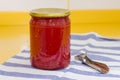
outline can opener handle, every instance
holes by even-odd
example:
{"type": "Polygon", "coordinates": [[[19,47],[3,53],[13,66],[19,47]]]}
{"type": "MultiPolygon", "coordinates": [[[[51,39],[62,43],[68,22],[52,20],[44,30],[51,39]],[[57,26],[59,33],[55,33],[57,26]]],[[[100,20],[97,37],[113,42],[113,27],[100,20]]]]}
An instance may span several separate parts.
{"type": "Polygon", "coordinates": [[[88,58],[86,53],[82,53],[82,54],[75,56],[76,61],[77,60],[82,61],[82,63],[87,65],[100,72],[104,74],[109,72],[109,67],[105,64],[100,62],[94,61],[88,58]]]}

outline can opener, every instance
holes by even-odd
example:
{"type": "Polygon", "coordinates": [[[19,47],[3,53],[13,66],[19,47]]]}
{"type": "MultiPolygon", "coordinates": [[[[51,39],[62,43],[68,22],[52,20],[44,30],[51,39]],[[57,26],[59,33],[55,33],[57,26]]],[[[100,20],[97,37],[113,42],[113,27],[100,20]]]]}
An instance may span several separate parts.
{"type": "Polygon", "coordinates": [[[109,72],[109,67],[105,64],[100,62],[94,61],[90,59],[87,57],[87,53],[81,53],[80,55],[76,55],[75,58],[77,60],[82,61],[82,63],[87,65],[100,72],[104,74],[109,72]]]}

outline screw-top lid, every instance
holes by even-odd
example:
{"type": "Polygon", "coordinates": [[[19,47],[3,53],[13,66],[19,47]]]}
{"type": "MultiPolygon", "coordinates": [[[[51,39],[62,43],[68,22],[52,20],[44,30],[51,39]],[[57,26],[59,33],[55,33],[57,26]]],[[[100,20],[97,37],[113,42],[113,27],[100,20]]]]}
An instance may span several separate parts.
{"type": "Polygon", "coordinates": [[[70,15],[70,11],[68,9],[54,8],[38,8],[40,9],[35,9],[31,11],[30,10],[30,15],[36,17],[62,17],[70,15]]]}

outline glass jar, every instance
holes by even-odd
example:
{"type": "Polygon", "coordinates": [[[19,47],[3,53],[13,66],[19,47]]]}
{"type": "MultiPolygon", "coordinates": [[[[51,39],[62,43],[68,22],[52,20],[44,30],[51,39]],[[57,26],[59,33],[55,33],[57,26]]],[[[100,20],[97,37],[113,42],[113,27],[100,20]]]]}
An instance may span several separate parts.
{"type": "Polygon", "coordinates": [[[31,11],[30,14],[32,17],[31,16],[30,27],[30,50],[31,56],[30,54],[31,62],[32,66],[36,68],[43,69],[48,69],[50,70],[55,69],[59,69],[64,68],[68,66],[70,62],[70,18],[69,20],[70,11],[65,9],[53,8],[39,8],[41,9],[36,9],[31,11]]]}

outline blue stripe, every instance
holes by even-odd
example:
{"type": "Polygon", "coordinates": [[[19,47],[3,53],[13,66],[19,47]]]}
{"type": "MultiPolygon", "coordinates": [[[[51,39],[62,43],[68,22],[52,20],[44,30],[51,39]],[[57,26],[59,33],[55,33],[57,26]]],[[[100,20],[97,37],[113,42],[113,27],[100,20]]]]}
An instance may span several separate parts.
{"type": "MultiPolygon", "coordinates": [[[[20,64],[16,63],[6,62],[2,65],[14,67],[18,67],[29,68],[34,68],[32,66],[27,64],[27,65],[22,64],[18,63],[20,64]]],[[[74,65],[83,66],[85,65],[81,64],[81,62],[72,61],[71,60],[70,65],[74,65]]]]}
{"type": "MultiPolygon", "coordinates": [[[[30,68],[34,68],[32,66],[27,64],[27,65],[22,64],[18,63],[5,62],[3,65],[8,66],[17,67],[30,68]]],[[[83,66],[81,63],[81,62],[72,61],[71,60],[70,65],[74,65],[83,66]]]]}
{"type": "Polygon", "coordinates": [[[119,43],[120,40],[118,39],[111,39],[107,38],[99,37],[94,34],[89,34],[85,35],[71,35],[71,39],[78,40],[87,40],[91,38],[97,41],[108,41],[106,42],[111,41],[116,41],[114,42],[118,41],[119,43]]]}
{"type": "Polygon", "coordinates": [[[45,75],[31,74],[26,73],[14,72],[9,72],[1,70],[0,69],[0,74],[6,76],[20,77],[27,78],[31,78],[42,79],[46,79],[59,80],[72,80],[69,78],[64,77],[60,77],[53,75],[45,75]]]}
{"type": "MultiPolygon", "coordinates": [[[[95,52],[86,51],[88,52],[88,57],[89,57],[94,60],[99,60],[111,62],[120,62],[120,60],[118,60],[111,58],[100,55],[94,55],[98,53],[97,51],[97,53],[95,52]]],[[[29,60],[30,58],[29,57],[15,56],[12,58],[20,59],[29,60]]],[[[80,54],[79,50],[72,50],[71,53],[73,55],[79,55],[80,54]]],[[[99,52],[99,54],[103,54],[101,53],[99,52]]],[[[109,56],[109,53],[108,54],[109,56]]]]}
{"type": "MultiPolygon", "coordinates": [[[[89,52],[88,57],[94,60],[98,60],[111,62],[120,62],[120,60],[118,60],[111,58],[103,56],[92,54],[91,55],[89,52]]],[[[12,58],[18,59],[29,60],[30,58],[29,57],[25,58],[27,57],[15,56],[12,58]]],[[[78,55],[80,54],[75,54],[78,55]]]]}
{"type": "Polygon", "coordinates": [[[12,58],[21,59],[27,60],[31,58],[29,57],[24,57],[16,55],[17,56],[13,56],[12,58]]]}
{"type": "MultiPolygon", "coordinates": [[[[34,68],[32,66],[27,64],[27,65],[22,64],[18,63],[20,64],[16,63],[6,62],[2,65],[8,66],[17,67],[30,68],[34,68]]],[[[75,65],[82,66],[82,64],[80,62],[72,61],[71,60],[70,65],[75,65]]]]}
{"type": "Polygon", "coordinates": [[[19,67],[28,68],[32,68],[32,66],[30,65],[26,65],[22,64],[18,63],[20,64],[16,63],[6,62],[2,64],[6,66],[19,67]]]}
{"type": "MultiPolygon", "coordinates": [[[[71,35],[71,39],[78,40],[86,40],[90,38],[94,39],[98,41],[101,41],[95,34],[90,34],[86,35],[71,35]]],[[[103,41],[105,40],[101,40],[103,41]]]]}
{"type": "Polygon", "coordinates": [[[76,62],[78,61],[71,61],[70,64],[71,65],[83,66],[85,66],[80,62],[82,61],[76,62]]]}
{"type": "MultiPolygon", "coordinates": [[[[120,47],[109,47],[99,46],[95,46],[89,43],[85,45],[73,44],[70,45],[72,46],[77,46],[81,47],[86,46],[93,48],[106,49],[116,50],[120,50],[120,47]]],[[[25,50],[21,51],[21,53],[30,53],[30,51],[28,50],[25,50]]],[[[73,52],[72,50],[71,52],[73,52]]]]}
{"type": "Polygon", "coordinates": [[[120,78],[120,75],[110,74],[102,74],[98,72],[97,74],[97,72],[93,72],[87,71],[79,70],[72,68],[68,69],[65,69],[67,70],[63,72],[70,72],[82,75],[91,76],[104,77],[119,78],[120,78]]]}
{"type": "Polygon", "coordinates": [[[27,50],[25,49],[20,52],[22,53],[30,53],[30,50],[27,50]]]}
{"type": "Polygon", "coordinates": [[[109,55],[120,56],[120,54],[117,54],[113,52],[114,53],[107,53],[103,52],[91,51],[83,48],[83,49],[78,50],[72,49],[71,50],[71,55],[80,54],[80,51],[86,51],[89,55],[90,53],[95,54],[102,54],[109,55]]]}
{"type": "MultiPolygon", "coordinates": [[[[98,60],[110,62],[120,62],[120,60],[118,60],[111,58],[103,56],[91,54],[88,54],[88,57],[94,60],[98,60]]],[[[115,58],[115,57],[114,56],[114,58],[115,58]]]]}
{"type": "MultiPolygon", "coordinates": [[[[62,69],[62,70],[57,70],[62,72],[72,72],[72,73],[80,74],[80,75],[87,75],[87,76],[97,76],[97,77],[113,77],[114,78],[114,77],[120,78],[120,75],[114,75],[114,74],[102,74],[98,72],[97,74],[96,72],[90,72],[90,71],[82,71],[82,70],[78,70],[73,68],[69,68],[69,69],[62,69]]],[[[16,67],[16,65],[20,67],[23,67],[26,68],[26,67],[23,66],[20,66],[16,64],[17,65],[11,64],[11,65],[9,65],[10,63],[3,64],[7,66],[12,66],[12,67],[16,67]]],[[[37,76],[36,74],[27,74],[27,73],[24,73],[26,75],[26,78],[27,76],[29,77],[30,75],[37,76]],[[29,75],[29,76],[28,76],[29,75]]],[[[53,79],[55,77],[56,78],[56,80],[60,78],[56,76],[53,76],[50,79],[53,79]],[[57,78],[56,78],[57,77],[57,78]]],[[[78,63],[79,64],[79,66],[85,66],[86,67],[85,65],[82,65],[80,63],[78,63]]],[[[27,67],[27,68],[32,68],[32,67],[27,67]]],[[[20,77],[23,77],[23,76],[19,75],[20,77]]],[[[19,72],[15,74],[19,74],[19,72]]],[[[49,75],[49,78],[51,75],[49,75]]],[[[1,74],[1,71],[0,71],[1,74]]],[[[65,79],[62,79],[65,80],[65,79]]],[[[33,78],[35,78],[33,77],[33,78]]],[[[29,65],[30,66],[30,65],[29,65]]],[[[8,74],[8,73],[7,73],[8,74]]],[[[9,73],[10,74],[10,73],[9,73]]],[[[16,75],[15,75],[16,76],[16,75]]],[[[47,75],[46,75],[47,76],[47,75]]],[[[37,78],[37,77],[36,77],[37,78]]],[[[42,77],[41,77],[42,78],[42,77]]],[[[64,78],[64,77],[63,78],[64,78]]]]}
{"type": "MultiPolygon", "coordinates": [[[[98,55],[94,55],[97,54],[104,54],[106,53],[95,52],[87,51],[88,53],[88,57],[89,57],[94,60],[98,60],[112,62],[120,62],[120,60],[118,60],[111,58],[98,55]]],[[[25,58],[27,57],[15,56],[12,58],[20,59],[29,60],[29,57],[25,58]]],[[[79,55],[79,53],[80,55],[79,50],[72,50],[71,53],[73,55],[79,55]]],[[[109,52],[108,55],[110,55],[109,52]]],[[[86,50],[85,49],[85,51],[86,51],[86,50]]],[[[114,53],[114,55],[115,55],[115,54],[114,53]]]]}
{"type": "Polygon", "coordinates": [[[120,41],[120,39],[115,39],[113,38],[109,39],[111,38],[100,37],[98,38],[106,41],[120,41]]]}
{"type": "Polygon", "coordinates": [[[108,67],[115,68],[120,68],[120,66],[110,66],[108,67]]]}
{"type": "Polygon", "coordinates": [[[101,46],[96,46],[92,44],[89,43],[84,45],[77,44],[71,43],[71,46],[75,46],[82,47],[87,46],[93,48],[105,49],[116,50],[120,50],[120,45],[118,43],[118,47],[114,47],[110,46],[109,47],[101,46]]]}
{"type": "MultiPolygon", "coordinates": [[[[34,68],[30,65],[18,64],[17,63],[5,62],[6,63],[2,64],[6,66],[17,67],[30,68],[34,68]]],[[[85,65],[81,64],[81,60],[80,62],[72,61],[71,60],[70,65],[74,65],[86,67],[85,65]]],[[[117,68],[115,67],[120,68],[120,66],[116,66],[118,65],[114,66],[108,66],[111,68],[117,68]]],[[[114,64],[114,63],[113,62],[113,64],[114,64]]]]}

